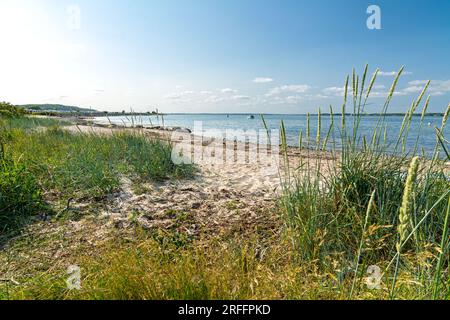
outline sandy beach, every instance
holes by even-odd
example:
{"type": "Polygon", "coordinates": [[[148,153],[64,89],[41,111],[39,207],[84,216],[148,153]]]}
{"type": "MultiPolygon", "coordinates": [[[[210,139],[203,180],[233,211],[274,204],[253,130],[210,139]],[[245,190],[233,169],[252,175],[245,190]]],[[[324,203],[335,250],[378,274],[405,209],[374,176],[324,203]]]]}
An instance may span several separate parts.
{"type": "MultiPolygon", "coordinates": [[[[242,233],[246,229],[273,225],[278,218],[269,213],[277,203],[278,199],[282,192],[281,187],[282,179],[286,179],[284,172],[284,158],[280,155],[277,168],[266,168],[256,163],[211,165],[207,164],[197,164],[198,171],[194,179],[179,181],[170,181],[163,183],[146,183],[140,187],[142,194],[136,194],[130,180],[123,177],[121,191],[109,196],[106,208],[100,215],[110,218],[113,224],[126,228],[130,223],[130,216],[132,212],[139,213],[136,221],[143,227],[148,229],[157,228],[172,228],[177,212],[189,213],[189,221],[182,227],[187,234],[197,236],[201,233],[218,235],[235,231],[242,233]]],[[[171,132],[155,129],[108,128],[101,126],[93,126],[80,125],[67,127],[68,131],[75,132],[102,134],[112,134],[116,132],[134,130],[149,137],[169,141],[171,132]]],[[[318,158],[318,152],[289,148],[288,153],[292,178],[302,170],[298,168],[301,159],[305,161],[318,158]]],[[[237,155],[246,147],[242,142],[230,143],[229,148],[233,148],[237,155]]],[[[324,168],[331,162],[331,155],[326,152],[319,152],[324,168]]],[[[208,138],[204,138],[204,145],[218,142],[208,138]]],[[[247,152],[249,147],[247,142],[247,152]]]]}

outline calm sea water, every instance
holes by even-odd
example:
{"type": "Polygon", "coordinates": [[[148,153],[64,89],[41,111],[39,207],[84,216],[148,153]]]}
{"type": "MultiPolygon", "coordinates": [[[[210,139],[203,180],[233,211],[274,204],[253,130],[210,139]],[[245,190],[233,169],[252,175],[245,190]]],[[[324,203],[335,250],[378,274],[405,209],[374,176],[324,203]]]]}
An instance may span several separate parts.
{"type": "MultiPolygon", "coordinates": [[[[188,128],[194,131],[194,122],[201,122],[206,136],[221,137],[223,131],[227,129],[236,130],[243,130],[247,131],[252,130],[264,130],[264,125],[259,115],[254,115],[254,119],[249,119],[249,115],[241,114],[168,114],[164,116],[164,125],[170,127],[179,127],[188,128]]],[[[407,152],[412,151],[418,138],[419,151],[423,148],[427,154],[433,153],[436,141],[435,127],[440,127],[442,118],[438,116],[426,116],[422,127],[420,130],[420,117],[413,117],[410,132],[406,144],[407,152]]],[[[282,119],[285,125],[288,144],[292,146],[298,146],[299,140],[299,134],[302,129],[305,137],[307,120],[306,115],[265,115],[266,121],[270,129],[279,129],[282,119]]],[[[161,117],[151,116],[121,117],[102,117],[96,118],[95,121],[101,123],[107,123],[110,121],[115,124],[122,125],[129,125],[133,123],[141,125],[163,125],[161,117]]],[[[388,125],[387,132],[387,139],[392,148],[395,144],[402,125],[403,116],[392,115],[385,118],[388,125]]],[[[361,138],[365,134],[367,141],[370,141],[378,120],[379,116],[364,116],[360,124],[359,135],[361,138]]],[[[332,119],[327,115],[322,115],[322,121],[321,134],[324,138],[328,131],[332,119]]],[[[317,134],[317,127],[318,115],[311,115],[311,136],[315,138],[317,134]]],[[[350,129],[353,122],[352,117],[347,116],[347,125],[350,129]]],[[[339,143],[340,139],[340,133],[336,130],[334,133],[336,142],[339,143]]],[[[340,115],[335,117],[336,126],[340,127],[341,119],[340,115]]],[[[448,138],[449,129],[444,132],[444,137],[448,138]]]]}

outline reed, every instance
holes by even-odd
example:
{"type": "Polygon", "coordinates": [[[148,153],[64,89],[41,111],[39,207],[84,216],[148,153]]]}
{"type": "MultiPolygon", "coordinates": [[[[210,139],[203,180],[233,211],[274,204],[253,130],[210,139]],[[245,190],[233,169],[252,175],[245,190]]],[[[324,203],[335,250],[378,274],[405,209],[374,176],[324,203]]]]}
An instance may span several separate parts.
{"type": "Polygon", "coordinates": [[[412,158],[412,160],[410,165],[403,195],[402,205],[400,209],[398,230],[399,236],[399,240],[396,247],[399,253],[402,245],[403,245],[407,235],[408,228],[412,226],[411,211],[413,202],[414,192],[414,187],[417,176],[418,170],[418,157],[412,158]]]}
{"type": "Polygon", "coordinates": [[[310,125],[310,120],[311,122],[310,117],[311,119],[310,113],[307,114],[306,125],[306,134],[307,144],[307,148],[309,148],[311,134],[310,125]]]}
{"type": "Polygon", "coordinates": [[[436,267],[434,286],[433,297],[434,299],[438,299],[440,292],[440,286],[442,285],[441,281],[442,277],[442,269],[444,262],[446,256],[447,258],[447,253],[449,246],[448,238],[449,234],[448,229],[449,231],[450,215],[450,198],[449,196],[448,203],[445,218],[444,225],[442,233],[440,246],[439,249],[439,256],[436,267]]]}
{"type": "Polygon", "coordinates": [[[365,236],[367,228],[370,215],[372,210],[374,206],[375,196],[375,191],[373,191],[371,195],[367,209],[363,227],[361,235],[361,240],[359,246],[358,253],[356,259],[356,263],[354,279],[352,285],[352,287],[350,293],[350,299],[352,299],[354,290],[356,284],[360,261],[364,243],[365,239],[365,236]]]}
{"type": "Polygon", "coordinates": [[[396,244],[397,256],[397,262],[394,275],[394,279],[392,285],[391,293],[391,297],[394,297],[395,286],[397,278],[398,271],[401,254],[401,248],[405,245],[409,229],[413,228],[412,215],[411,211],[412,211],[414,193],[414,189],[417,176],[419,163],[418,161],[418,157],[413,158],[409,167],[408,174],[403,194],[402,204],[399,211],[399,223],[397,229],[399,235],[398,240],[396,244]]]}
{"type": "Polygon", "coordinates": [[[320,107],[318,112],[317,129],[316,146],[317,150],[321,149],[320,148],[321,137],[322,121],[322,117],[320,107]]]}

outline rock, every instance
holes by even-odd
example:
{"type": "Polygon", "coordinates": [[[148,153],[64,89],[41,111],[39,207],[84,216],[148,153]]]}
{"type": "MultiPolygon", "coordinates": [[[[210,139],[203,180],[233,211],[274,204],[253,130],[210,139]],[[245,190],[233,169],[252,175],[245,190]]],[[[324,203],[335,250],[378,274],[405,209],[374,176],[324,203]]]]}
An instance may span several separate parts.
{"type": "Polygon", "coordinates": [[[123,222],[121,221],[114,221],[114,227],[117,229],[123,229],[123,222]]]}
{"type": "Polygon", "coordinates": [[[178,132],[185,133],[189,133],[189,134],[193,132],[189,129],[187,128],[177,128],[173,131],[178,132]]]}
{"type": "Polygon", "coordinates": [[[201,207],[201,203],[197,202],[194,202],[192,205],[192,209],[199,209],[201,207]]]}

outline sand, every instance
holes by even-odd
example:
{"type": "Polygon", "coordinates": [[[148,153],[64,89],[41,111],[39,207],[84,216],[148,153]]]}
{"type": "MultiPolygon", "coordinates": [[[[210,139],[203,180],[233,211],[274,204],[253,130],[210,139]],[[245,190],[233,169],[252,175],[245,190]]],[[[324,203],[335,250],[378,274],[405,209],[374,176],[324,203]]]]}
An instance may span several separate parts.
{"type": "MultiPolygon", "coordinates": [[[[165,229],[177,227],[183,232],[189,235],[233,233],[232,232],[263,225],[273,224],[277,218],[273,216],[273,209],[281,192],[279,168],[255,163],[238,164],[234,163],[215,165],[201,163],[197,164],[198,170],[193,179],[181,180],[172,180],[161,183],[151,182],[136,186],[127,178],[123,176],[120,191],[109,196],[106,208],[100,215],[109,218],[117,228],[126,228],[132,223],[136,222],[146,229],[161,228],[165,229]]],[[[110,134],[114,131],[131,130],[120,128],[110,129],[101,127],[79,126],[72,126],[67,129],[73,132],[77,132],[101,134],[110,134]]],[[[160,130],[143,130],[144,134],[160,139],[168,140],[170,133],[160,130]]],[[[206,145],[211,145],[212,141],[207,141],[206,145]]]]}
{"type": "MultiPolygon", "coordinates": [[[[279,154],[269,155],[271,162],[267,157],[262,161],[249,161],[248,150],[257,150],[254,145],[231,141],[226,147],[235,151],[235,162],[216,164],[196,163],[198,170],[193,179],[160,183],[147,183],[137,186],[123,176],[121,190],[115,194],[109,196],[106,208],[100,215],[109,218],[117,228],[126,228],[134,222],[147,229],[168,229],[176,227],[186,234],[196,236],[207,234],[221,235],[236,232],[242,233],[244,229],[264,228],[274,224],[278,219],[275,208],[282,191],[282,179],[284,179],[284,158],[279,154]],[[247,150],[247,157],[241,154],[247,150]]],[[[110,128],[95,126],[71,126],[66,129],[75,132],[106,134],[126,130],[138,130],[143,134],[166,141],[171,140],[172,132],[152,129],[140,129],[110,128]]],[[[289,152],[291,175],[300,173],[294,169],[298,168],[300,156],[304,159],[308,157],[316,159],[317,153],[291,148],[289,152]]],[[[202,146],[207,147],[215,146],[219,151],[224,142],[204,137],[202,146]]],[[[331,161],[330,155],[323,153],[323,161],[331,161]]],[[[268,155],[265,149],[263,155],[268,155]]]]}

